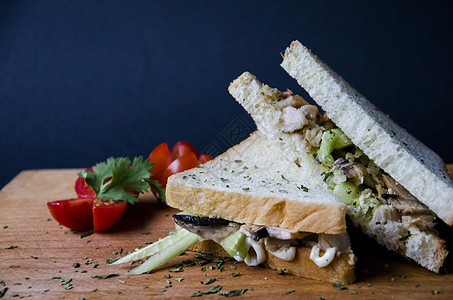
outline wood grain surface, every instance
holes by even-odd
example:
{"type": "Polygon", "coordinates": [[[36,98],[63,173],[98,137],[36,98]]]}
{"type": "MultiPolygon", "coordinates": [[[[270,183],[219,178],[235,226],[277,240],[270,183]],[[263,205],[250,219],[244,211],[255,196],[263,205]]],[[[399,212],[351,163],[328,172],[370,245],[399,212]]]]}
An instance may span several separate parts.
{"type": "MultiPolygon", "coordinates": [[[[16,297],[21,298],[25,297],[57,299],[81,299],[190,298],[193,294],[218,285],[226,292],[239,289],[247,289],[240,297],[264,299],[268,298],[341,299],[346,298],[361,299],[374,298],[389,299],[453,299],[453,274],[437,275],[393,253],[387,251],[355,230],[350,231],[352,245],[359,260],[357,266],[357,281],[341,290],[328,283],[287,275],[281,275],[276,271],[261,267],[248,267],[242,263],[225,262],[219,270],[217,261],[201,265],[183,267],[183,272],[172,272],[173,266],[185,260],[200,261],[193,253],[188,252],[149,274],[128,277],[123,275],[131,265],[109,265],[105,261],[126,252],[167,235],[175,226],[170,216],[177,211],[159,203],[152,195],[142,195],[138,204],[128,206],[125,214],[120,222],[108,232],[96,233],[84,237],[78,232],[73,232],[57,224],[51,217],[46,206],[47,201],[76,197],[73,187],[78,169],[73,169],[59,170],[32,170],[22,172],[0,191],[0,287],[4,298],[16,297]],[[116,273],[118,276],[103,279],[94,277],[116,273]],[[202,284],[207,278],[216,280],[210,284],[202,284]]],[[[224,297],[217,294],[202,294],[202,298],[224,297]]],[[[446,231],[451,235],[451,228],[446,231]]]]}

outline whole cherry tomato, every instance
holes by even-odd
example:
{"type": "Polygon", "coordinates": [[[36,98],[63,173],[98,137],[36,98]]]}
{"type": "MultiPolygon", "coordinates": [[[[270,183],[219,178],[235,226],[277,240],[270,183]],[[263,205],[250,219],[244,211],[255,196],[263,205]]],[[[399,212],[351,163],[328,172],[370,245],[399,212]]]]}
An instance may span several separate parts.
{"type": "Polygon", "coordinates": [[[213,157],[211,155],[207,154],[201,154],[198,159],[200,163],[204,163],[213,159],[213,157]]]}
{"type": "Polygon", "coordinates": [[[151,152],[149,156],[150,162],[154,164],[153,168],[150,172],[154,175],[150,178],[159,181],[168,166],[173,160],[174,159],[172,155],[169,150],[168,145],[166,142],[160,144],[151,152]]]}
{"type": "Polygon", "coordinates": [[[199,152],[195,149],[196,148],[189,143],[184,141],[179,141],[173,146],[172,150],[172,154],[175,159],[180,157],[188,153],[192,153],[197,157],[195,158],[199,158],[200,155],[199,152]]]}
{"type": "Polygon", "coordinates": [[[160,180],[161,184],[165,187],[167,183],[168,177],[176,173],[193,168],[199,165],[200,164],[197,158],[194,153],[190,152],[189,152],[174,160],[167,168],[162,176],[160,180]]]}
{"type": "Polygon", "coordinates": [[[181,172],[199,165],[213,159],[211,155],[205,154],[200,154],[193,145],[185,141],[179,141],[172,147],[172,151],[170,153],[167,143],[163,143],[157,146],[151,153],[149,157],[154,166],[151,172],[154,175],[150,178],[160,182],[163,188],[165,189],[168,177],[176,173],[181,172]]]}

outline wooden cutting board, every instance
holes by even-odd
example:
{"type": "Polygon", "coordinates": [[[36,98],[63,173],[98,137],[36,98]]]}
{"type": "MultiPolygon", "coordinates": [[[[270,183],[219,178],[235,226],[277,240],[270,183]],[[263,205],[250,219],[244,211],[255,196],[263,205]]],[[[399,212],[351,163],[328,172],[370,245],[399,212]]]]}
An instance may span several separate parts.
{"type": "MultiPolygon", "coordinates": [[[[122,220],[109,232],[95,233],[86,237],[58,225],[51,217],[45,202],[75,197],[73,186],[78,169],[42,170],[23,171],[0,191],[0,290],[6,291],[2,297],[27,297],[61,299],[86,299],[109,298],[113,299],[160,298],[188,298],[199,291],[205,291],[218,284],[226,292],[239,289],[247,289],[241,297],[261,298],[283,298],[334,299],[353,298],[357,299],[376,298],[424,299],[429,298],[453,299],[453,275],[437,275],[384,249],[360,234],[352,233],[352,244],[358,259],[356,283],[348,285],[342,290],[335,288],[332,284],[288,275],[281,275],[276,271],[261,267],[248,267],[242,263],[225,262],[222,268],[218,269],[218,262],[212,262],[202,266],[183,267],[183,272],[172,272],[172,266],[185,260],[200,261],[191,253],[181,256],[150,274],[126,277],[124,273],[131,265],[109,265],[105,261],[117,257],[117,253],[130,251],[167,235],[175,227],[171,217],[175,210],[162,205],[151,195],[142,195],[138,204],[128,206],[122,220]],[[103,279],[94,277],[115,273],[119,275],[103,279]],[[212,284],[202,284],[208,279],[216,279],[212,284]]],[[[203,298],[223,297],[216,294],[203,294],[203,298]]]]}

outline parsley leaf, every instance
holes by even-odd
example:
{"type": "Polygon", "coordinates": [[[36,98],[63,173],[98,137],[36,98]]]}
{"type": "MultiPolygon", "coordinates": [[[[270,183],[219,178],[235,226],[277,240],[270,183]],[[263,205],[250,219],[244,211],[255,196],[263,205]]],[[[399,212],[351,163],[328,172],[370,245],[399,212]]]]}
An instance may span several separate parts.
{"type": "Polygon", "coordinates": [[[145,179],[145,180],[149,185],[150,188],[155,197],[161,201],[162,203],[166,204],[166,199],[165,190],[159,182],[159,181],[148,178],[149,179],[145,179]]]}
{"type": "Polygon", "coordinates": [[[77,173],[80,177],[84,178],[86,183],[95,191],[96,197],[105,200],[122,200],[130,203],[134,203],[138,201],[136,194],[129,192],[132,190],[141,193],[149,189],[150,186],[146,180],[151,176],[150,171],[154,165],[149,163],[149,159],[143,160],[142,156],[134,158],[132,163],[128,157],[108,158],[106,162],[102,162],[93,167],[93,172],[84,171],[77,173]]]}

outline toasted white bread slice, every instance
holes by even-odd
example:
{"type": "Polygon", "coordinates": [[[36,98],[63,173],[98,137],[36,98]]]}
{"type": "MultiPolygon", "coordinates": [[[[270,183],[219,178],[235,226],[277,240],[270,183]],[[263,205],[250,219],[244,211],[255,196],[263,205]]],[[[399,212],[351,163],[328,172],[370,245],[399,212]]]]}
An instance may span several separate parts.
{"type": "Polygon", "coordinates": [[[453,182],[442,159],[435,153],[399,126],[352,87],[308,49],[298,41],[294,41],[286,50],[281,66],[303,87],[317,104],[327,113],[329,117],[364,153],[412,194],[431,209],[442,220],[449,225],[453,225],[453,182]]]}
{"type": "Polygon", "coordinates": [[[166,198],[169,206],[207,216],[213,216],[240,223],[278,227],[291,230],[317,233],[338,234],[346,231],[346,206],[329,193],[312,187],[298,179],[298,167],[291,161],[282,159],[285,154],[257,132],[249,138],[213,160],[187,171],[175,174],[169,178],[166,189],[166,198]]]}
{"type": "MultiPolygon", "coordinates": [[[[229,90],[231,94],[246,110],[253,118],[260,132],[264,133],[268,139],[278,146],[288,159],[296,162],[300,166],[298,174],[300,179],[311,185],[327,191],[331,191],[326,183],[323,175],[326,171],[323,166],[316,161],[313,155],[309,153],[310,148],[299,134],[284,132],[284,123],[280,122],[283,113],[276,103],[278,98],[282,93],[263,84],[250,73],[246,72],[231,83],[229,90]]],[[[360,227],[367,234],[389,249],[400,253],[432,271],[438,272],[445,260],[447,251],[443,240],[439,238],[436,232],[432,230],[419,230],[415,227],[408,228],[404,221],[400,219],[390,219],[385,222],[375,222],[369,215],[365,215],[353,205],[348,205],[348,213],[355,225],[360,227]]],[[[378,210],[385,215],[385,210],[378,210]]]]}
{"type": "MultiPolygon", "coordinates": [[[[345,205],[337,200],[329,193],[307,185],[298,178],[299,167],[291,161],[284,159],[284,153],[260,133],[255,131],[248,139],[212,160],[196,168],[173,175],[169,178],[166,189],[167,202],[170,206],[202,215],[221,218],[240,223],[284,228],[293,231],[300,231],[316,233],[344,234],[346,230],[345,216],[346,212],[345,205]]],[[[354,282],[355,257],[351,249],[346,249],[326,267],[318,267],[309,257],[311,248],[297,248],[296,258],[290,262],[279,259],[268,253],[264,264],[274,269],[309,278],[332,282],[349,283],[354,282]]],[[[222,256],[229,256],[217,243],[205,240],[193,246],[191,250],[222,256]]]]}

